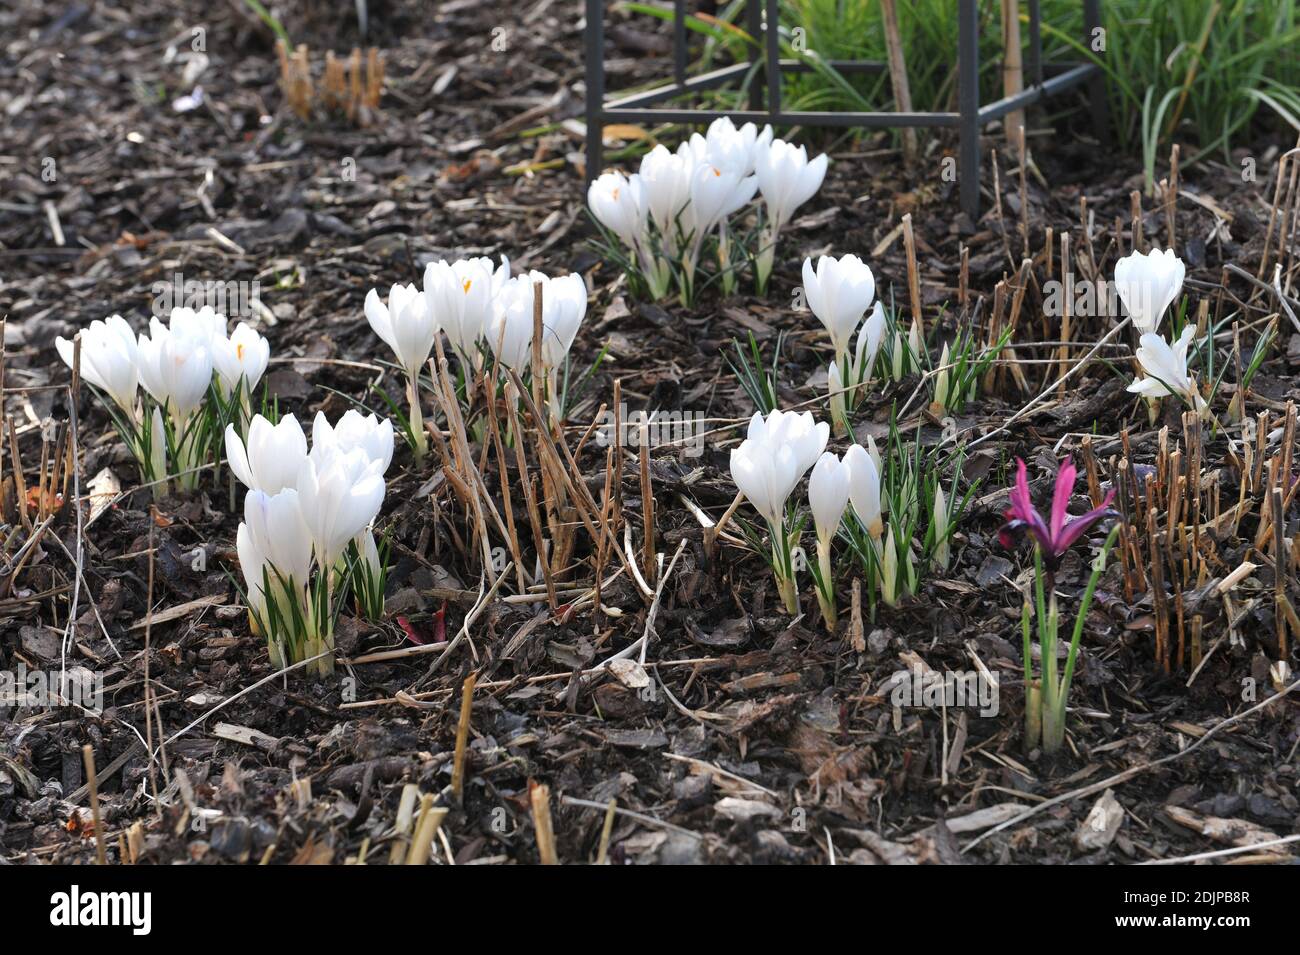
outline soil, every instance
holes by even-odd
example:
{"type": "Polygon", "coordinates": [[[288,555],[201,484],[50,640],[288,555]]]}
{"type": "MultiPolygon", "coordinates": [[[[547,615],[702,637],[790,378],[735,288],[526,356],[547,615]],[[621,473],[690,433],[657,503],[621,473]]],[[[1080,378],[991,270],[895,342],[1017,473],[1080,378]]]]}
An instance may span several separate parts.
{"type": "MultiPolygon", "coordinates": [[[[1161,426],[1180,439],[1177,415],[1155,422],[1125,388],[1127,351],[1091,363],[1066,391],[999,429],[1052,379],[1041,363],[979,395],[951,424],[979,443],[964,463],[962,489],[977,483],[945,573],[926,572],[916,596],[827,634],[806,586],[801,618],[787,616],[760,555],[731,543],[709,548],[695,508],[717,520],[735,497],[727,459],[753,406],[720,356],[751,331],[767,354],[783,329],[780,394],[787,407],[824,396],[825,334],[794,294],[804,256],[855,251],[870,262],[883,296],[906,315],[909,300],[901,215],[913,216],[923,310],[944,341],[961,322],[987,323],[999,281],[1013,285],[1025,250],[1033,260],[1016,356],[1049,359],[1057,331],[1043,316],[1046,229],[1082,248],[1080,198],[1087,196],[1092,256],[1105,276],[1132,239],[1129,193],[1142,187],[1141,166],[1092,138],[1076,99],[1030,120],[1034,169],[1024,176],[994,126],[984,146],[1001,150],[997,181],[985,167],[986,212],[976,224],[956,215],[956,187],[937,172],[956,144],[939,138],[910,175],[888,138],[796,133],[833,157],[825,185],[783,236],[769,296],[704,294],[695,308],[640,303],[593,250],[582,175],[582,25],[575,3],[522,4],[505,22],[484,3],[370,3],[371,39],[385,55],[386,89],[366,128],[339,117],[302,121],[284,105],[272,32],[241,5],[185,1],[11,5],[1,11],[0,315],[5,316],[4,401],[31,481],[46,419],[68,420],[67,374],[52,341],[113,312],[143,327],[159,284],[173,277],[258,284],[273,356],[270,388],[301,421],[402,391],[361,311],[367,289],[418,279],[431,259],[507,254],[515,270],[582,271],[594,292],[574,356],[582,368],[608,347],[564,434],[574,450],[618,381],[629,408],[700,410],[714,427],[699,457],[661,446],[649,456],[662,587],[653,612],[624,575],[601,594],[602,610],[493,599],[449,651],[485,583],[466,514],[435,455],[420,468],[399,443],[380,524],[394,539],[387,619],[377,625],[343,614],[337,645],[349,661],[386,649],[432,648],[381,662],[342,663],[331,680],[276,675],[240,604],[231,497],[224,485],[154,503],[102,408],[82,393],[78,424],[83,523],[94,508],[92,478],[110,470],[120,489],[81,534],[71,505],[5,586],[0,605],[0,668],[57,671],[80,553],[85,567],[66,662],[103,677],[104,711],[0,707],[0,856],[14,863],[91,861],[96,849],[81,748],[91,745],[109,857],[135,839],[142,863],[387,862],[403,786],[414,784],[449,807],[433,861],[530,864],[540,859],[529,788],[546,784],[560,861],[596,859],[609,801],[618,806],[607,848],[610,862],[1118,863],[1180,857],[1295,834],[1300,707],[1287,697],[1222,726],[1278,692],[1272,560],[1254,551],[1256,512],[1216,541],[1216,567],[1200,604],[1206,660],[1165,672],[1154,654],[1157,607],[1149,594],[1128,595],[1113,563],[1086,622],[1065,750],[1051,758],[1024,745],[1019,614],[1032,559],[997,542],[1015,456],[1028,461],[1036,501],[1049,497],[1056,459],[1090,435],[1104,482],[1126,442],[1134,464],[1154,464],[1161,426]],[[998,675],[998,710],[893,706],[889,678],[910,666],[998,675]],[[477,674],[463,798],[450,794],[462,683],[477,674]],[[583,673],[649,631],[645,672],[583,673]],[[1258,566],[1224,602],[1213,588],[1246,560],[1258,566]],[[207,68],[187,78],[196,26],[203,27],[207,68]],[[969,253],[968,298],[961,302],[961,250],[969,253]],[[198,107],[177,109],[197,84],[198,107]]],[[[1257,272],[1272,198],[1270,175],[1290,136],[1261,128],[1253,148],[1183,169],[1176,225],[1192,312],[1205,300],[1212,316],[1235,314],[1249,347],[1278,300],[1224,266],[1257,272]],[[1258,181],[1242,181],[1240,159],[1257,159],[1258,181]]],[[[295,41],[345,54],[361,43],[351,5],[302,4],[283,24],[295,41]]],[[[619,86],[667,72],[661,34],[619,19],[606,47],[619,86]]],[[[918,380],[880,387],[854,420],[857,437],[884,436],[891,406],[932,446],[946,427],[911,402],[918,380]]],[[[1284,416],[1300,351],[1284,313],[1277,346],[1253,382],[1248,412],[1284,416]]],[[[1239,495],[1227,428],[1204,439],[1227,507],[1239,495]]],[[[634,448],[621,470],[623,512],[640,547],[643,499],[634,448]]],[[[1088,570],[1081,550],[1057,574],[1063,608],[1075,607],[1088,570]]],[[[586,440],[577,461],[598,500],[606,478],[606,449],[586,440]]],[[[1170,225],[1163,207],[1144,197],[1144,235],[1165,244],[1170,225]]],[[[590,548],[580,543],[568,581],[591,581],[590,548]]],[[[1103,318],[1078,322],[1075,342],[1107,328],[1103,318]]]]}

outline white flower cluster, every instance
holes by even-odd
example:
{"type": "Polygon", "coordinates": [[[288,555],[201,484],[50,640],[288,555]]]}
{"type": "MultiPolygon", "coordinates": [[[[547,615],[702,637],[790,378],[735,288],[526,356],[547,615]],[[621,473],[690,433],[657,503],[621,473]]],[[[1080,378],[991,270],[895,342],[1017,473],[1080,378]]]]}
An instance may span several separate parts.
{"type": "Polygon", "coordinates": [[[587,202],[594,217],[632,253],[632,263],[654,299],[664,299],[676,277],[683,302],[691,303],[696,285],[695,273],[705,243],[717,229],[717,260],[724,294],[735,289],[737,263],[728,226],[729,219],[749,205],[756,193],[761,194],[764,212],[758,248],[753,253],[756,285],[760,294],[766,289],[779,233],[800,206],[819,190],[825,174],[828,158],[823,154],[809,161],[806,149],[774,138],[770,126],[759,132],[751,122],[737,129],[728,117],[715,120],[704,135],[694,134],[673,153],[660,143],[642,158],[639,173],[606,172],[590,183],[587,202]]]}
{"type": "MultiPolygon", "coordinates": [[[[391,421],[349,410],[332,428],[321,412],[314,419],[311,451],[297,419],[288,415],[275,424],[258,414],[251,421],[246,442],[231,425],[225,431],[225,446],[232,473],[245,485],[244,518],[238,528],[236,544],[254,626],[267,637],[273,664],[279,667],[314,657],[332,649],[336,594],[344,580],[381,578],[384,572],[371,528],[385,497],[384,475],[394,454],[394,433],[391,421]]],[[[332,656],[327,654],[311,668],[322,675],[333,671],[332,656]]]]}
{"type": "MultiPolygon", "coordinates": [[[[136,335],[120,314],[93,322],[81,331],[80,372],[83,379],[104,392],[122,414],[112,411],[145,476],[160,494],[166,493],[170,477],[175,476],[181,487],[197,487],[198,471],[212,451],[212,421],[242,419],[247,413],[249,398],[267,370],[270,344],[255,330],[242,321],[228,334],[228,320],[207,305],[198,310],[186,307],[173,308],[166,326],[156,318],[150,319],[149,334],[136,335]],[[139,401],[138,388],[143,385],[146,399],[139,401]]],[[[59,355],[70,368],[75,360],[75,343],[60,336],[54,341],[59,355]]]]}

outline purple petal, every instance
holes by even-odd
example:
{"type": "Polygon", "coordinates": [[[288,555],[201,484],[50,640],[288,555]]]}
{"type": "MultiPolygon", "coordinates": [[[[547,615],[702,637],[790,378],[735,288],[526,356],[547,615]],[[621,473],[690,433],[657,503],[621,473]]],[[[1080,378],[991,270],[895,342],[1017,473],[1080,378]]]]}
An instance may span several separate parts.
{"type": "Polygon", "coordinates": [[[1010,497],[1011,509],[1007,512],[1009,516],[1022,523],[1035,538],[1047,553],[1051,552],[1051,535],[1047,526],[1040,515],[1033,506],[1027,480],[1026,465],[1022,459],[1017,459],[1017,474],[1015,486],[1011,490],[1010,497]]]}
{"type": "Polygon", "coordinates": [[[1051,533],[1053,538],[1059,537],[1068,517],[1068,505],[1076,480],[1077,472],[1071,458],[1067,457],[1060,464],[1058,468],[1051,507],[1050,524],[1051,533]]]}
{"type": "Polygon", "coordinates": [[[1109,506],[1115,491],[1110,491],[1102,505],[1068,521],[1057,538],[1055,552],[1058,557],[1062,556],[1093,524],[1105,517],[1109,516],[1114,513],[1109,506]]]}
{"type": "Polygon", "coordinates": [[[1018,519],[1027,520],[1029,515],[1035,513],[1030,495],[1027,480],[1026,465],[1022,459],[1017,458],[1017,473],[1015,482],[1010,492],[1010,502],[1012,511],[1018,519]]]}

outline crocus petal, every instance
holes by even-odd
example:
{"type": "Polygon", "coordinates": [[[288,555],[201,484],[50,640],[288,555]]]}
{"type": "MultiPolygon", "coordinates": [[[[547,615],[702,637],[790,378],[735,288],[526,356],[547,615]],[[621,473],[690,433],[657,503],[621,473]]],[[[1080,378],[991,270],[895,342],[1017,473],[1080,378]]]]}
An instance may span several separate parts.
{"type": "Polygon", "coordinates": [[[1068,521],[1056,539],[1055,552],[1057,557],[1061,556],[1094,524],[1101,519],[1114,513],[1109,505],[1115,494],[1113,488],[1107,495],[1102,505],[1068,521]]]}
{"type": "Polygon", "coordinates": [[[1050,518],[1050,529],[1053,539],[1058,536],[1068,516],[1068,506],[1076,480],[1077,472],[1071,458],[1067,458],[1059,464],[1053,495],[1050,518]]]}

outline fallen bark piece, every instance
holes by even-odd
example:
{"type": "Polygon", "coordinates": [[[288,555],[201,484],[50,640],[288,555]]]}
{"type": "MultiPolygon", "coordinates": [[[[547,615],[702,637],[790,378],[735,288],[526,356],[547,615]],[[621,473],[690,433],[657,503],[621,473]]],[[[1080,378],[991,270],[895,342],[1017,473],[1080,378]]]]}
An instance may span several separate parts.
{"type": "Polygon", "coordinates": [[[946,820],[947,827],[953,833],[965,833],[978,831],[1001,823],[1016,816],[1026,808],[1026,804],[1015,802],[1005,802],[969,813],[965,815],[946,820]]]}
{"type": "Polygon", "coordinates": [[[729,819],[740,821],[748,820],[760,817],[778,817],[782,814],[780,809],[767,802],[755,799],[749,799],[733,796],[728,796],[719,800],[715,805],[715,812],[729,819]]]}
{"type": "Polygon", "coordinates": [[[1091,852],[1106,848],[1114,839],[1123,820],[1124,811],[1111,789],[1106,789],[1093,806],[1078,828],[1075,835],[1075,846],[1081,852],[1091,852]]]}
{"type": "Polygon", "coordinates": [[[209,595],[154,613],[151,618],[143,617],[133,623],[129,629],[135,631],[143,628],[148,624],[155,626],[182,618],[194,611],[226,605],[226,595],[209,595]]]}
{"type": "Polygon", "coordinates": [[[1237,847],[1245,847],[1278,840],[1278,835],[1262,827],[1244,820],[1211,816],[1203,816],[1191,810],[1175,806],[1166,806],[1165,811],[1174,821],[1215,841],[1237,847]]]}

